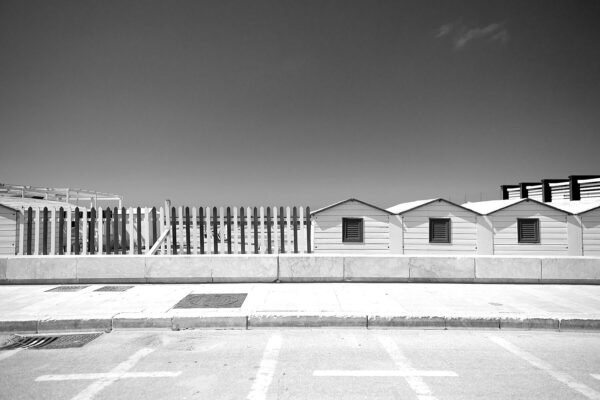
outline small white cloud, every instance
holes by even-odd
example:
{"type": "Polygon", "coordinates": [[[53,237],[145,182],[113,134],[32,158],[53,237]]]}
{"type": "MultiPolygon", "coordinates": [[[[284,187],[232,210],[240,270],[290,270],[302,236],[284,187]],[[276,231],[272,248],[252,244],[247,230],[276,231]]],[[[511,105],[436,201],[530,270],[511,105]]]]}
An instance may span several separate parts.
{"type": "Polygon", "coordinates": [[[509,34],[506,28],[500,23],[494,23],[481,27],[470,27],[462,23],[450,23],[441,26],[435,38],[450,37],[452,43],[455,50],[460,50],[466,47],[470,43],[474,41],[483,41],[498,42],[505,45],[509,39],[509,34]]]}

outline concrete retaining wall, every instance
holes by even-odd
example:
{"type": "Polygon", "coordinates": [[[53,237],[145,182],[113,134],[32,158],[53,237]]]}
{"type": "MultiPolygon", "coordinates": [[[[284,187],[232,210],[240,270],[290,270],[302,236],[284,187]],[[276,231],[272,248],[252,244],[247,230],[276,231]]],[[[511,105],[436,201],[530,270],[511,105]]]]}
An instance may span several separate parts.
{"type": "Polygon", "coordinates": [[[0,258],[0,284],[45,283],[200,283],[227,282],[452,282],[477,283],[567,283],[600,284],[600,257],[584,257],[446,256],[368,255],[300,255],[282,254],[278,255],[158,256],[18,256],[0,258]]]}

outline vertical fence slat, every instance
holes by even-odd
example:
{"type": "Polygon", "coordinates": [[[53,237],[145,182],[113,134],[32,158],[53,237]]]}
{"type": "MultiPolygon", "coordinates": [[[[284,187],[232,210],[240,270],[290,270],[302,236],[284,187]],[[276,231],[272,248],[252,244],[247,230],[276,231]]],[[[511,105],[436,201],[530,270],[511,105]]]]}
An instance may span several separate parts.
{"type": "Polygon", "coordinates": [[[119,252],[120,245],[119,226],[120,226],[119,221],[120,216],[119,215],[119,208],[115,206],[113,214],[113,253],[118,256],[119,252]]]}
{"type": "Polygon", "coordinates": [[[96,213],[96,209],[92,207],[90,213],[89,235],[89,254],[95,254],[95,235],[96,213]]]}
{"type": "Polygon", "coordinates": [[[280,215],[280,239],[281,253],[285,253],[286,252],[285,247],[286,249],[286,240],[285,236],[286,232],[285,225],[285,220],[284,207],[281,206],[279,211],[280,215]]]}
{"type": "Polygon", "coordinates": [[[190,211],[189,207],[185,207],[185,221],[186,241],[187,250],[186,248],[186,254],[190,255],[191,253],[191,247],[190,226],[190,211]]]}
{"type": "MultiPolygon", "coordinates": [[[[160,218],[158,226],[159,227],[160,235],[161,236],[166,230],[164,223],[164,219],[165,213],[163,207],[160,207],[159,210],[160,218]]],[[[164,240],[163,242],[160,246],[161,252],[161,254],[166,254],[166,244],[164,240]]]]}
{"type": "Polygon", "coordinates": [[[298,245],[299,251],[300,253],[304,253],[306,252],[306,248],[305,243],[306,242],[304,213],[304,207],[300,206],[299,208],[298,206],[299,216],[298,221],[299,229],[299,233],[298,238],[299,242],[298,245]]]}
{"type": "Polygon", "coordinates": [[[266,225],[267,233],[267,253],[270,254],[272,253],[271,236],[271,207],[267,207],[266,214],[266,221],[267,227],[266,225]]]}
{"type": "Polygon", "coordinates": [[[253,226],[254,242],[254,253],[257,254],[259,253],[258,231],[258,211],[257,207],[254,207],[253,212],[253,217],[252,222],[253,226]]]}
{"type": "Polygon", "coordinates": [[[142,229],[141,224],[142,220],[141,215],[141,208],[137,206],[136,211],[136,226],[137,248],[137,254],[140,255],[142,254],[142,229]]]}
{"type": "Polygon", "coordinates": [[[279,253],[279,243],[278,230],[279,224],[278,213],[278,209],[276,206],[272,207],[272,218],[271,222],[272,230],[272,239],[271,252],[276,254],[279,253]]]}
{"type": "Polygon", "coordinates": [[[145,250],[146,252],[150,250],[152,246],[151,242],[150,231],[151,233],[150,210],[147,206],[144,209],[144,221],[143,234],[144,238],[143,239],[145,246],[145,250]]]}
{"type": "Polygon", "coordinates": [[[311,253],[312,245],[311,239],[312,229],[311,219],[310,212],[310,207],[306,207],[306,212],[305,216],[306,220],[306,233],[307,241],[306,243],[307,253],[311,253]]]}
{"type": "Polygon", "coordinates": [[[128,224],[127,227],[127,233],[129,240],[129,255],[134,255],[135,253],[135,242],[134,237],[135,239],[134,231],[135,233],[134,224],[134,209],[130,206],[127,211],[128,224]]]}
{"type": "Polygon", "coordinates": [[[183,213],[183,208],[180,206],[176,209],[177,213],[177,220],[176,218],[178,233],[179,243],[179,247],[178,249],[180,254],[184,254],[185,234],[184,228],[183,213]]]}
{"type": "Polygon", "coordinates": [[[98,236],[97,247],[97,254],[101,255],[104,251],[103,247],[104,239],[104,212],[102,208],[103,207],[98,207],[96,215],[97,221],[97,232],[98,236]]]}
{"type": "Polygon", "coordinates": [[[205,253],[210,255],[213,251],[212,227],[212,207],[204,207],[205,230],[206,237],[205,246],[205,253]]]}
{"type": "Polygon", "coordinates": [[[33,211],[32,207],[29,207],[27,213],[27,255],[32,255],[32,250],[33,234],[32,229],[33,231],[32,223],[33,225],[33,211]]]}
{"type": "Polygon", "coordinates": [[[110,207],[107,207],[106,210],[105,229],[106,235],[106,254],[111,254],[112,250],[111,233],[111,222],[112,212],[110,207]]]}
{"type": "Polygon", "coordinates": [[[40,211],[39,207],[35,207],[35,215],[34,219],[35,225],[34,250],[32,254],[37,255],[39,254],[40,242],[40,226],[41,218],[40,211]]]}
{"type": "Polygon", "coordinates": [[[204,207],[200,207],[198,208],[199,216],[199,241],[200,249],[199,247],[200,254],[205,254],[204,242],[205,230],[205,211],[204,207]]]}
{"type": "Polygon", "coordinates": [[[63,256],[64,252],[64,230],[65,226],[64,215],[64,211],[63,207],[59,207],[59,219],[58,236],[59,234],[58,241],[58,254],[63,256]]]}
{"type": "Polygon", "coordinates": [[[237,254],[240,252],[239,247],[239,238],[238,231],[239,227],[238,218],[238,209],[235,205],[233,208],[233,219],[232,223],[233,227],[232,226],[233,234],[233,253],[237,254]]]}
{"type": "Polygon", "coordinates": [[[79,255],[80,251],[80,240],[79,242],[80,236],[79,232],[80,226],[80,222],[79,207],[76,207],[74,213],[74,217],[73,226],[74,224],[73,237],[74,243],[73,250],[75,255],[79,255]]]}
{"type": "Polygon", "coordinates": [[[285,225],[286,231],[286,246],[288,250],[288,252],[292,253],[293,251],[293,246],[294,240],[293,242],[292,227],[292,223],[291,208],[287,205],[285,209],[286,215],[285,225]]]}
{"type": "Polygon", "coordinates": [[[227,235],[225,239],[226,239],[227,249],[227,254],[232,254],[231,237],[231,208],[227,206],[226,213],[226,222],[225,220],[226,226],[226,231],[227,235]]]}
{"type": "Polygon", "coordinates": [[[219,236],[220,240],[219,253],[223,254],[226,253],[226,245],[225,241],[226,237],[225,224],[225,211],[224,207],[219,207],[219,226],[218,224],[219,230],[219,236]]]}
{"type": "Polygon", "coordinates": [[[172,254],[177,255],[177,223],[176,219],[177,217],[176,212],[176,208],[172,206],[170,214],[171,218],[172,241],[172,254]]]}
{"type": "Polygon", "coordinates": [[[51,232],[50,247],[50,254],[55,255],[56,253],[56,209],[52,208],[51,212],[50,221],[51,222],[50,227],[51,232]]]}
{"type": "Polygon", "coordinates": [[[66,226],[66,249],[65,253],[69,256],[72,252],[72,211],[70,208],[66,210],[65,209],[67,218],[65,222],[66,226]]]}
{"type": "Polygon", "coordinates": [[[264,207],[259,207],[260,220],[259,224],[260,228],[260,240],[259,249],[261,254],[264,254],[266,251],[266,236],[265,215],[265,211],[264,207]]]}
{"type": "Polygon", "coordinates": [[[82,246],[80,250],[81,254],[85,255],[86,253],[87,255],[87,242],[88,238],[87,225],[87,208],[83,207],[82,210],[81,229],[82,246]]]}
{"type": "Polygon", "coordinates": [[[48,208],[44,206],[42,214],[42,254],[44,255],[48,255],[48,208]]]}
{"type": "Polygon", "coordinates": [[[121,242],[121,254],[127,254],[127,216],[125,207],[121,207],[121,242]]]}
{"type": "Polygon", "coordinates": [[[298,234],[297,236],[298,230],[298,223],[297,208],[298,207],[294,206],[292,211],[292,215],[293,235],[293,251],[296,255],[298,252],[298,234]]]}
{"type": "Polygon", "coordinates": [[[198,254],[198,241],[197,212],[196,207],[192,207],[191,212],[192,210],[191,217],[192,219],[191,224],[192,222],[191,230],[192,234],[191,241],[192,242],[191,247],[192,254],[198,254]]]}
{"type": "Polygon", "coordinates": [[[212,216],[212,225],[213,253],[218,255],[219,251],[218,234],[217,230],[218,218],[217,211],[217,207],[213,207],[212,216]]]}
{"type": "Polygon", "coordinates": [[[25,232],[26,223],[25,225],[26,214],[23,207],[22,206],[18,215],[19,219],[19,243],[18,254],[20,255],[24,255],[26,254],[25,243],[25,232]]]}
{"type": "Polygon", "coordinates": [[[158,222],[157,217],[157,210],[154,206],[151,210],[152,237],[150,243],[148,247],[148,249],[152,248],[156,242],[158,238],[157,233],[157,226],[158,222]]]}
{"type": "Polygon", "coordinates": [[[241,206],[240,209],[240,250],[241,254],[245,254],[245,211],[243,206],[241,206]]]}

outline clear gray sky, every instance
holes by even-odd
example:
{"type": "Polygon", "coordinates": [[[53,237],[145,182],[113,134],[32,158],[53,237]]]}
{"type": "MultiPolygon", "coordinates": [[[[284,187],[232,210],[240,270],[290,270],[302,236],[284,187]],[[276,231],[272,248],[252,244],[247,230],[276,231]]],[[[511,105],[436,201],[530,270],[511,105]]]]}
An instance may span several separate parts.
{"type": "Polygon", "coordinates": [[[600,1],[282,1],[126,1],[48,1],[0,1],[0,182],[60,187],[79,187],[123,194],[127,205],[156,205],[166,198],[183,205],[323,205],[353,196],[386,207],[399,202],[441,196],[457,201],[498,198],[500,184],[600,173],[600,1]]]}

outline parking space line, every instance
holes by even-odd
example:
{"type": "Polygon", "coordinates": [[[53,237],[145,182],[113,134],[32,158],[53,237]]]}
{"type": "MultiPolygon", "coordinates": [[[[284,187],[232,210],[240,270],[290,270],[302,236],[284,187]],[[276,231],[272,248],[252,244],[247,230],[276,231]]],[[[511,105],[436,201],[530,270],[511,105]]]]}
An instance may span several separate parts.
{"type": "Polygon", "coordinates": [[[348,377],[454,377],[458,376],[455,372],[438,370],[418,370],[413,369],[409,370],[317,370],[313,372],[313,376],[348,377]]]}
{"type": "MultiPolygon", "coordinates": [[[[412,367],[410,362],[406,356],[401,351],[393,339],[388,336],[379,334],[377,337],[379,341],[396,365],[401,371],[408,371],[415,372],[416,370],[412,367]]],[[[410,375],[404,377],[409,386],[416,393],[418,400],[436,400],[436,396],[433,396],[432,391],[424,381],[421,376],[414,375],[410,375]]]]}
{"type": "Polygon", "coordinates": [[[592,377],[598,380],[600,380],[600,374],[590,374],[592,377]]]}
{"type": "Polygon", "coordinates": [[[134,354],[125,361],[119,364],[108,373],[77,374],[55,375],[44,375],[36,378],[36,382],[53,381],[76,380],[89,379],[95,381],[71,400],[91,400],[102,390],[113,383],[123,378],[144,378],[167,377],[175,377],[181,374],[181,372],[158,371],[146,372],[127,372],[131,369],[142,359],[154,351],[154,349],[144,348],[134,354]]]}
{"type": "Polygon", "coordinates": [[[282,343],[282,339],[279,334],[275,334],[270,337],[265,349],[254,383],[248,396],[247,397],[248,400],[261,400],[266,398],[267,393],[275,372],[282,343]]]}
{"type": "Polygon", "coordinates": [[[24,349],[18,348],[20,349],[8,350],[4,350],[0,352],[0,361],[8,358],[23,350],[24,349]]]}
{"type": "Polygon", "coordinates": [[[533,366],[544,371],[557,380],[583,395],[589,399],[600,400],[600,393],[580,382],[568,374],[564,372],[556,370],[552,365],[538,358],[532,354],[520,348],[504,339],[497,336],[489,336],[490,340],[513,354],[526,361],[533,366]]]}

